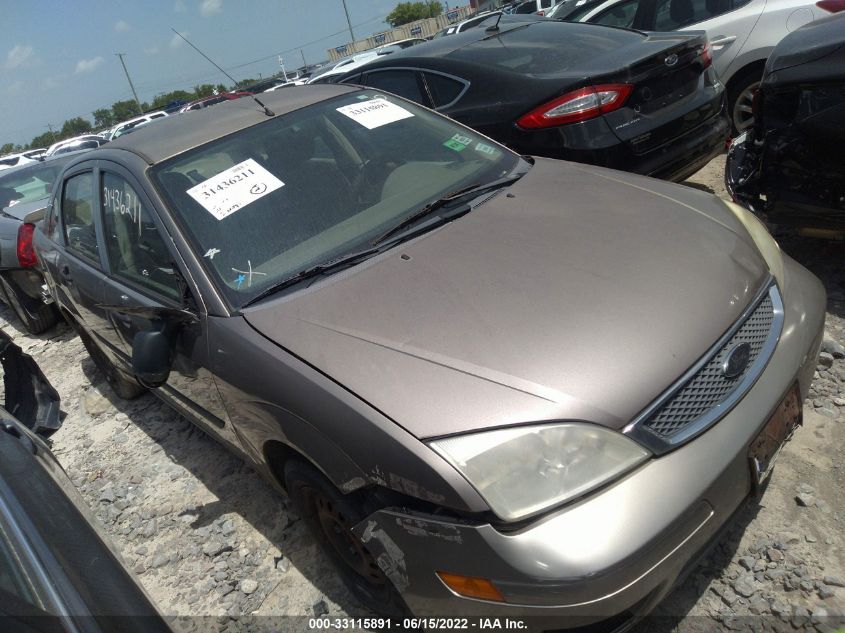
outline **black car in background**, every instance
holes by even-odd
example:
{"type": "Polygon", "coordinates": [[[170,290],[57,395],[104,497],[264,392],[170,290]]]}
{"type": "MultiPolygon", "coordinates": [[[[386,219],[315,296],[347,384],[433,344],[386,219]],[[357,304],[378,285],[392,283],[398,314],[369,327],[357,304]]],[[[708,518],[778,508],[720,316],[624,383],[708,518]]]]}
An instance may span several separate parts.
{"type": "Polygon", "coordinates": [[[170,633],[170,629],[145,594],[95,527],[95,519],[89,519],[88,510],[43,439],[60,427],[59,396],[33,360],[0,331],[0,358],[5,390],[5,407],[0,405],[0,631],[12,633],[170,633]]]}
{"type": "Polygon", "coordinates": [[[804,234],[845,238],[845,108],[845,12],[806,25],[786,36],[770,54],[760,87],[754,98],[754,126],[734,141],[726,161],[726,188],[737,202],[757,213],[771,223],[799,228],[804,234]]]}
{"type": "Polygon", "coordinates": [[[724,109],[724,88],[713,72],[706,35],[690,33],[646,33],[594,25],[546,21],[516,22],[504,16],[469,31],[429,42],[370,63],[341,77],[340,83],[360,84],[390,92],[430,107],[524,154],[571,160],[679,181],[691,175],[724,149],[730,128],[724,109]]]}

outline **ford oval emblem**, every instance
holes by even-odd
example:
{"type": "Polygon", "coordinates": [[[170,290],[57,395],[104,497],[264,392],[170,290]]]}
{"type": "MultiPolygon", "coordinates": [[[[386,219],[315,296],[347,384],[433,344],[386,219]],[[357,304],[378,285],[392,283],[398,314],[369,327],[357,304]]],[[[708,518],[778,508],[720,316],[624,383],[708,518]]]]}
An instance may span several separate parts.
{"type": "Polygon", "coordinates": [[[741,375],[747,369],[751,354],[751,347],[749,343],[741,343],[732,348],[727,355],[725,360],[722,365],[722,372],[725,378],[729,379],[733,379],[741,375]]]}
{"type": "Polygon", "coordinates": [[[665,58],[664,62],[667,67],[672,67],[677,64],[679,59],[677,54],[672,53],[674,54],[671,54],[665,58]]]}

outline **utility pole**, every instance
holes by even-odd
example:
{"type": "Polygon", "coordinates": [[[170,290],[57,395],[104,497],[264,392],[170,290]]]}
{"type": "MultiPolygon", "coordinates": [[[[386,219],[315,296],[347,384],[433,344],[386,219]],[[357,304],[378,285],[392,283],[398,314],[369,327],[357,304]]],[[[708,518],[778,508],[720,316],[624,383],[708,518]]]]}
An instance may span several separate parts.
{"type": "Polygon", "coordinates": [[[352,27],[347,7],[346,0],[342,0],[347,22],[351,40],[352,44],[355,42],[355,38],[352,27]]]}
{"type": "Polygon", "coordinates": [[[48,129],[50,132],[53,143],[57,142],[56,141],[55,133],[54,132],[51,124],[47,124],[48,129]]]}
{"type": "Polygon", "coordinates": [[[126,53],[115,53],[119,58],[131,89],[137,106],[138,107],[139,115],[143,113],[142,107],[135,89],[130,77],[124,61],[123,57],[126,53]]]}
{"type": "Polygon", "coordinates": [[[307,72],[307,63],[302,49],[300,49],[300,53],[302,58],[303,66],[303,72],[307,72]]]}

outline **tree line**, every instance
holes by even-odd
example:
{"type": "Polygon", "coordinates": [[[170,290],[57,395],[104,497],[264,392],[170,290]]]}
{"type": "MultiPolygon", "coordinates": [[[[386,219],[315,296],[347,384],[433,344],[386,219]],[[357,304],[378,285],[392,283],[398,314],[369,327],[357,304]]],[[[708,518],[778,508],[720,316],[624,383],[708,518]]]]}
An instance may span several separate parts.
{"type": "MultiPolygon", "coordinates": [[[[36,136],[26,145],[7,143],[0,146],[0,156],[38,148],[45,148],[59,141],[87,133],[105,130],[120,122],[130,119],[144,112],[162,109],[175,102],[188,102],[212,95],[214,91],[223,92],[230,91],[225,85],[202,84],[194,87],[194,91],[177,90],[157,95],[151,103],[141,102],[141,112],[134,100],[117,101],[107,108],[98,108],[92,112],[93,122],[87,118],[79,116],[64,121],[61,127],[36,136]]],[[[239,82],[239,86],[247,86],[259,80],[253,79],[246,79],[239,82]]]]}

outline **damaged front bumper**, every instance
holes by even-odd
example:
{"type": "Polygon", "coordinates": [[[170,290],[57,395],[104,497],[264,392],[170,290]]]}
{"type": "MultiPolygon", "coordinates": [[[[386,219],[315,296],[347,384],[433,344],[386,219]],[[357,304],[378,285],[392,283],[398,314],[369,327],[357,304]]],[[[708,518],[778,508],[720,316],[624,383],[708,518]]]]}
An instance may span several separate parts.
{"type": "Polygon", "coordinates": [[[542,629],[583,626],[600,622],[611,628],[623,627],[653,609],[719,533],[754,488],[747,448],[796,381],[806,398],[822,338],[826,301],[823,287],[815,277],[792,260],[784,256],[784,324],[780,339],[765,371],[748,393],[723,419],[699,437],[676,450],[648,462],[623,479],[596,494],[548,514],[526,526],[507,531],[487,523],[461,522],[399,508],[386,508],[372,514],[354,528],[398,590],[416,616],[511,617],[526,618],[530,628],[542,629]],[[504,602],[465,598],[454,593],[437,576],[438,571],[490,580],[504,597],[504,602]]]}

